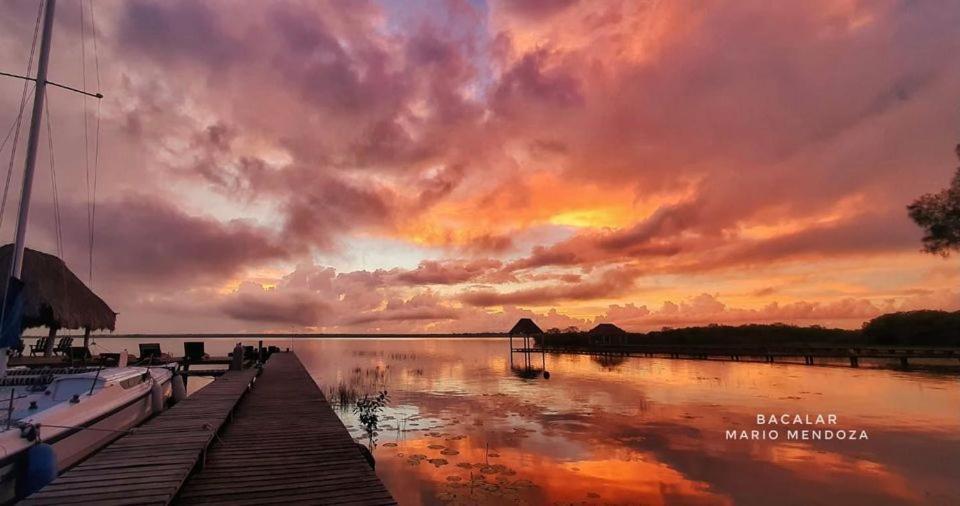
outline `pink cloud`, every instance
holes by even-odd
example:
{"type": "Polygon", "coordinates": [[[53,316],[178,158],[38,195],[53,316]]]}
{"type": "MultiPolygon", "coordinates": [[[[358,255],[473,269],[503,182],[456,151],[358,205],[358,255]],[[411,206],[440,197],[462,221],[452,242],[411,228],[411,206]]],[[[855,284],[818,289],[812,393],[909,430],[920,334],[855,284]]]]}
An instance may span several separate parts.
{"type": "MultiPolygon", "coordinates": [[[[380,2],[256,2],[239,11],[230,3],[136,0],[98,4],[103,92],[103,146],[95,250],[97,287],[126,307],[121,329],[178,297],[215,292],[266,266],[280,270],[277,288],[211,296],[226,325],[474,328],[504,324],[530,307],[565,306],[545,317],[563,326],[569,306],[583,314],[616,299],[606,315],[642,325],[753,319],[854,320],[888,308],[946,304],[938,279],[920,279],[933,263],[909,265],[873,295],[774,304],[783,291],[755,290],[754,309],[731,308],[713,296],[697,296],[706,286],[721,293],[748,268],[773,276],[799,263],[889,258],[919,249],[919,235],[902,210],[912,197],[944,185],[951,170],[955,116],[944,104],[955,102],[960,68],[946,64],[960,49],[960,7],[946,3],[870,3],[800,2],[773,7],[763,2],[662,2],[496,1],[482,7],[462,1],[399,10],[380,2]],[[357,257],[356,239],[400,241],[423,256],[368,272],[315,266],[357,257]],[[533,212],[589,188],[598,192],[583,224],[533,212]],[[651,310],[638,299],[638,286],[662,287],[683,276],[685,296],[651,310]],[[550,174],[563,191],[538,195],[534,174],[550,174]],[[610,211],[605,195],[634,195],[610,211]],[[535,216],[527,221],[501,219],[505,212],[535,216]]],[[[68,263],[81,266],[86,248],[86,189],[79,104],[51,94],[68,263]]],[[[6,69],[23,67],[35,9],[15,3],[0,18],[0,56],[6,69]]],[[[50,250],[54,242],[49,174],[40,172],[30,245],[50,250]]],[[[79,48],[57,43],[52,70],[65,83],[79,77],[79,48]]],[[[8,124],[20,87],[0,82],[0,124],[8,124]]],[[[856,285],[861,273],[835,272],[842,281],[856,285]]],[[[76,22],[63,22],[65,37],[76,37],[76,22]]],[[[63,6],[64,19],[75,19],[77,7],[63,6]]]]}

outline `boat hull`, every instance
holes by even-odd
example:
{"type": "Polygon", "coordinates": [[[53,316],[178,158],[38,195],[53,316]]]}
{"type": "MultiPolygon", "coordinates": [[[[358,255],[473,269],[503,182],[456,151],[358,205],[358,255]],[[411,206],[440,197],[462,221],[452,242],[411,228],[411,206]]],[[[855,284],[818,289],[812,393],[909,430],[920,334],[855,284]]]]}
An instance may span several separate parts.
{"type": "MultiPolygon", "coordinates": [[[[81,427],[44,442],[52,445],[57,461],[58,472],[62,472],[77,464],[101,448],[123,435],[124,431],[137,426],[154,414],[152,404],[150,390],[144,394],[131,401],[126,405],[88,422],[81,427]]],[[[168,381],[162,385],[164,392],[164,399],[169,401],[172,391],[172,384],[168,381]]]]}
{"type": "MultiPolygon", "coordinates": [[[[110,408],[72,423],[51,422],[45,427],[40,423],[40,442],[51,445],[56,461],[56,469],[59,474],[76,465],[154,414],[151,387],[138,388],[120,402],[113,402],[110,408]]],[[[27,494],[25,479],[28,449],[36,443],[19,436],[20,431],[15,427],[0,434],[0,445],[7,451],[0,461],[0,504],[11,504],[27,494]]],[[[172,396],[172,374],[167,374],[155,379],[160,385],[165,407],[172,396]]]]}

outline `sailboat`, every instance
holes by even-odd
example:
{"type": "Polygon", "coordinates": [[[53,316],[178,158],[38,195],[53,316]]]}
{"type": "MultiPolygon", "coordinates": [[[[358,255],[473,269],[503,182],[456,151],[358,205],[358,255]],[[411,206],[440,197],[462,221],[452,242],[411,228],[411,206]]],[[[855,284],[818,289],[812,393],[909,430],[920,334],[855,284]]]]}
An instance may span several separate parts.
{"type": "Polygon", "coordinates": [[[27,375],[6,377],[22,380],[23,385],[0,389],[4,409],[9,405],[6,429],[0,432],[0,445],[7,453],[0,461],[0,503],[6,504],[22,498],[38,490],[51,481],[60,473],[81,461],[162,409],[172,394],[172,370],[161,367],[115,367],[92,371],[60,373],[48,378],[27,375]]]}
{"type": "Polygon", "coordinates": [[[124,362],[113,368],[80,369],[7,369],[8,349],[22,349],[22,330],[28,327],[49,326],[52,338],[59,328],[85,328],[88,337],[90,330],[114,328],[116,314],[55,256],[25,248],[27,222],[46,88],[48,84],[98,98],[103,96],[47,81],[47,72],[56,0],[44,0],[41,42],[35,77],[1,74],[33,81],[35,85],[15,243],[0,248],[0,268],[9,266],[0,313],[0,469],[0,503],[7,504],[29,495],[51,481],[61,472],[74,465],[164,408],[176,390],[183,392],[179,376],[167,367],[130,367],[124,362]]]}

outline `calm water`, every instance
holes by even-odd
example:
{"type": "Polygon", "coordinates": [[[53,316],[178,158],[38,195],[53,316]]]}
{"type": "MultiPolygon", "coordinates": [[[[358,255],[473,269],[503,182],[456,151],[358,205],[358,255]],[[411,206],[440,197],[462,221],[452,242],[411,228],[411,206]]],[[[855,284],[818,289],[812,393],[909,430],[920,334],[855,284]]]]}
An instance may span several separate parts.
{"type": "MultiPolygon", "coordinates": [[[[525,378],[512,371],[505,340],[299,340],[293,347],[331,401],[343,398],[349,405],[339,414],[358,440],[368,441],[351,408],[355,395],[387,389],[390,403],[382,412],[376,443],[377,472],[401,504],[580,504],[716,505],[827,504],[960,504],[960,388],[957,377],[879,370],[656,359],[601,360],[585,356],[546,356],[550,378],[525,378]],[[757,427],[756,414],[837,414],[838,424],[828,428],[866,431],[869,440],[787,441],[786,427],[757,427]],[[779,429],[779,440],[726,440],[726,430],[779,429]]],[[[211,344],[214,350],[230,347],[223,342],[211,344]]],[[[172,353],[182,347],[171,343],[172,353]]]]}

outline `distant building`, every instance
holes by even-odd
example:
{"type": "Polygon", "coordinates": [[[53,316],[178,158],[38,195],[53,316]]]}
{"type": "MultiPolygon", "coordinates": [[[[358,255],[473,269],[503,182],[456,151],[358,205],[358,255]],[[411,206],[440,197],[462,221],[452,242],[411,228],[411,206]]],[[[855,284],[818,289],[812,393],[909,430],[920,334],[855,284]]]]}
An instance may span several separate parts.
{"type": "Polygon", "coordinates": [[[628,332],[611,323],[601,323],[596,326],[587,332],[587,336],[589,344],[594,345],[623,345],[627,344],[628,332]]]}

